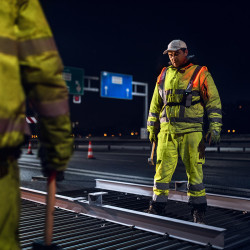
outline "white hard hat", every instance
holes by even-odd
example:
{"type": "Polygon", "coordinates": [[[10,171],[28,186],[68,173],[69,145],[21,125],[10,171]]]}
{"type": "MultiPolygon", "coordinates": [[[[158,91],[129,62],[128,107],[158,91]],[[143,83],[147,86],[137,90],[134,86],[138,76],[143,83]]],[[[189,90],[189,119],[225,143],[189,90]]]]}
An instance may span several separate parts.
{"type": "Polygon", "coordinates": [[[175,40],[171,41],[168,45],[168,47],[163,53],[163,54],[167,54],[168,51],[176,51],[183,48],[186,49],[187,49],[187,46],[185,42],[181,40],[175,40]]]}

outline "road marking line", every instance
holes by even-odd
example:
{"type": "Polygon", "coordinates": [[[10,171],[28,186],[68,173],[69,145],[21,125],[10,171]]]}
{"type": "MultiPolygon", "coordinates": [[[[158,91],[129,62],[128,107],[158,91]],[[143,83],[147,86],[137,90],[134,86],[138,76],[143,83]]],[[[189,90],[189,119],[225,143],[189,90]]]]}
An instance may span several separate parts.
{"type": "MultiPolygon", "coordinates": [[[[82,175],[85,176],[95,177],[116,179],[125,180],[129,180],[133,179],[141,181],[139,182],[152,183],[153,181],[153,176],[152,178],[136,176],[128,175],[117,174],[111,173],[104,173],[99,171],[85,170],[70,168],[68,168],[65,172],[65,173],[82,175]]],[[[39,170],[41,169],[37,168],[41,166],[38,164],[29,164],[34,166],[29,166],[23,165],[19,167],[24,168],[31,169],[39,170]]]]}

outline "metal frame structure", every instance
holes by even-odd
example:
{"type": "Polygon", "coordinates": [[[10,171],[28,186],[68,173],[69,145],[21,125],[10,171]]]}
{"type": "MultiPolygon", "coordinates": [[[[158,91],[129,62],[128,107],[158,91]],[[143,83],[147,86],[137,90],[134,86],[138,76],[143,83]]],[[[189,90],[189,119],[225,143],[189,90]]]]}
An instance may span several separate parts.
{"type": "MultiPolygon", "coordinates": [[[[208,245],[218,249],[224,249],[224,235],[225,229],[221,228],[198,224],[192,222],[188,222],[176,219],[155,215],[107,205],[102,205],[101,203],[103,192],[89,194],[89,201],[84,200],[84,197],[72,198],[64,196],[56,195],[56,207],[67,210],[97,218],[103,219],[120,224],[163,235],[167,237],[171,237],[202,245],[208,245]]],[[[25,188],[21,188],[21,198],[39,203],[45,204],[46,196],[46,192],[39,191],[25,188]]]]}
{"type": "MultiPolygon", "coordinates": [[[[143,125],[145,129],[147,126],[148,107],[148,84],[146,83],[134,81],[132,81],[132,85],[133,89],[132,96],[137,96],[144,97],[145,99],[144,104],[144,108],[143,125]],[[141,86],[144,87],[144,92],[139,92],[137,86],[141,86]]],[[[94,81],[99,81],[100,79],[99,77],[91,76],[84,76],[84,80],[85,78],[87,81],[87,86],[84,86],[84,91],[99,92],[100,90],[99,88],[91,87],[91,82],[94,81]]]]}
{"type": "MultiPolygon", "coordinates": [[[[130,183],[113,181],[100,179],[96,179],[96,188],[114,191],[129,193],[141,195],[148,196],[152,197],[153,193],[153,186],[134,184],[130,183]]],[[[239,211],[243,211],[250,212],[250,199],[239,197],[229,196],[223,195],[211,194],[207,193],[206,198],[207,196],[207,202],[209,206],[222,208],[231,209],[239,211]]],[[[188,198],[186,192],[174,190],[171,190],[169,194],[169,199],[172,200],[184,202],[188,202],[188,198]]]]}

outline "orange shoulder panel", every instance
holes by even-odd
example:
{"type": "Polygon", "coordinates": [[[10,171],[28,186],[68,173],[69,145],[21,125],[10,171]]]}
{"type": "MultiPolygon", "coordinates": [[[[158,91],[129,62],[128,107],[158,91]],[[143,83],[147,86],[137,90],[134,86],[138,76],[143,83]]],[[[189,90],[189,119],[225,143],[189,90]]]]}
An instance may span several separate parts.
{"type": "Polygon", "coordinates": [[[159,76],[157,78],[157,84],[159,84],[161,80],[164,80],[162,79],[165,75],[164,74],[167,68],[165,67],[164,67],[161,72],[159,76]]]}

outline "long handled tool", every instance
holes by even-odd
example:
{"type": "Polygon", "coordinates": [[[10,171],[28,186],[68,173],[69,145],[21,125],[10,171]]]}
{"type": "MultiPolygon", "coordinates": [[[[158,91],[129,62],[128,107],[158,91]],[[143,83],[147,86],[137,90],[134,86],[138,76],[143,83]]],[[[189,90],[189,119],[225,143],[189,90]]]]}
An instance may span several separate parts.
{"type": "Polygon", "coordinates": [[[149,165],[154,165],[154,158],[153,160],[154,156],[154,153],[156,145],[156,144],[155,140],[152,145],[152,148],[150,158],[148,158],[148,161],[149,165]]]}
{"type": "Polygon", "coordinates": [[[44,242],[42,241],[37,241],[33,243],[33,250],[58,250],[62,249],[61,247],[56,244],[52,243],[53,230],[54,216],[55,195],[56,193],[56,171],[55,171],[51,173],[51,174],[48,178],[47,185],[46,210],[45,229],[44,242]]]}

